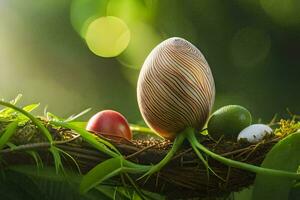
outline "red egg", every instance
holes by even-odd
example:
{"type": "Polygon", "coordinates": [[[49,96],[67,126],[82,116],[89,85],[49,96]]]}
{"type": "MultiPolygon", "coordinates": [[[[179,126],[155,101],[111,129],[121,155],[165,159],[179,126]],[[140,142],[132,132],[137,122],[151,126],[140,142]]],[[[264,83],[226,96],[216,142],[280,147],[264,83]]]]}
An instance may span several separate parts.
{"type": "Polygon", "coordinates": [[[125,117],[121,114],[115,111],[111,110],[106,110],[99,112],[92,117],[88,122],[86,129],[88,131],[108,137],[114,139],[118,139],[116,140],[122,139],[131,140],[132,138],[132,133],[130,129],[129,125],[125,117]]]}

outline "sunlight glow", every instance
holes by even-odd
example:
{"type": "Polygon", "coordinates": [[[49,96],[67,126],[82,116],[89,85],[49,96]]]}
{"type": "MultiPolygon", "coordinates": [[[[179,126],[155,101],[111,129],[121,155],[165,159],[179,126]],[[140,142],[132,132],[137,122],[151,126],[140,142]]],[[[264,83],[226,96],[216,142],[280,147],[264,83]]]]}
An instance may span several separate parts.
{"type": "Polygon", "coordinates": [[[299,25],[300,21],[300,16],[299,12],[300,6],[300,1],[298,0],[283,0],[285,1],[279,0],[260,0],[261,5],[262,7],[269,16],[275,21],[281,24],[282,25],[288,26],[293,25],[299,25]]]}
{"type": "Polygon", "coordinates": [[[124,51],[127,47],[129,43],[130,39],[130,31],[127,25],[119,18],[112,16],[108,16],[106,17],[101,17],[97,19],[90,23],[86,33],[86,37],[85,38],[88,46],[91,51],[97,55],[103,57],[113,57],[117,56],[124,51]]]}
{"type": "Polygon", "coordinates": [[[77,32],[84,38],[89,24],[95,19],[106,15],[106,9],[108,0],[73,0],[71,5],[70,12],[70,17],[72,25],[77,32]]]}

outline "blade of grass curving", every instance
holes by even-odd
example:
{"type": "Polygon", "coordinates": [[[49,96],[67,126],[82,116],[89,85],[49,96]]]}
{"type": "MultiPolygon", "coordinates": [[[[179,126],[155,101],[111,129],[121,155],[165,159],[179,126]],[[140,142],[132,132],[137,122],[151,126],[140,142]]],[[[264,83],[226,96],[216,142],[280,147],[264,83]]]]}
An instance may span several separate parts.
{"type": "Polygon", "coordinates": [[[117,175],[122,171],[121,158],[119,157],[115,157],[102,162],[89,171],[83,178],[80,184],[80,193],[84,194],[97,185],[110,178],[117,175]]]}
{"type": "MultiPolygon", "coordinates": [[[[261,166],[271,168],[293,172],[297,172],[300,162],[299,151],[300,153],[300,132],[289,135],[277,143],[267,154],[261,166]]],[[[294,183],[295,181],[291,178],[271,176],[269,175],[258,174],[256,177],[253,190],[252,199],[259,200],[270,199],[275,200],[288,199],[294,183]]]]}
{"type": "Polygon", "coordinates": [[[120,178],[123,186],[123,190],[127,197],[127,198],[131,199],[130,196],[131,198],[131,193],[129,189],[128,185],[125,180],[124,174],[120,174],[120,178]]]}
{"type": "Polygon", "coordinates": [[[211,151],[201,144],[199,143],[194,134],[191,134],[190,136],[191,140],[196,146],[198,148],[205,153],[216,160],[226,165],[237,168],[253,172],[259,174],[269,175],[274,176],[290,178],[298,180],[300,180],[300,174],[279,170],[272,169],[260,167],[253,165],[237,161],[221,156],[211,151]]]}
{"type": "Polygon", "coordinates": [[[139,125],[131,124],[130,123],[130,127],[131,131],[136,132],[149,134],[153,135],[162,139],[164,139],[163,137],[149,128],[140,126],[139,125]]]}
{"type": "Polygon", "coordinates": [[[23,110],[25,110],[27,112],[31,112],[36,109],[40,106],[40,103],[35,103],[37,104],[31,104],[24,107],[23,106],[23,110]]]}
{"type": "MultiPolygon", "coordinates": [[[[29,118],[26,116],[22,114],[19,114],[17,115],[15,121],[16,119],[19,123],[19,125],[25,125],[25,122],[26,124],[28,120],[29,122],[29,118]]],[[[34,104],[28,105],[24,107],[23,106],[23,110],[29,113],[33,111],[34,110],[39,107],[40,104],[38,103],[39,104],[34,104]]]]}
{"type": "Polygon", "coordinates": [[[9,140],[13,135],[15,133],[18,126],[18,122],[16,121],[14,121],[10,123],[7,127],[5,131],[0,138],[0,150],[4,148],[4,147],[7,143],[9,140]]]}
{"type": "Polygon", "coordinates": [[[6,145],[11,149],[13,149],[17,147],[18,146],[10,142],[7,142],[6,145]]]}
{"type": "Polygon", "coordinates": [[[60,171],[64,172],[64,168],[62,163],[60,153],[58,148],[53,145],[49,148],[49,150],[52,154],[54,160],[54,164],[56,171],[56,173],[59,173],[60,171]]]}
{"type": "Polygon", "coordinates": [[[141,169],[122,167],[122,163],[123,159],[120,155],[119,157],[112,158],[102,162],[89,171],[83,178],[80,185],[80,193],[85,193],[97,185],[101,184],[104,181],[115,176],[120,174],[121,173],[140,173],[145,171],[141,169]]]}
{"type": "Polygon", "coordinates": [[[48,120],[47,115],[48,109],[48,105],[46,105],[43,110],[43,116],[47,118],[48,120]]]}
{"type": "MultiPolygon", "coordinates": [[[[77,122],[71,122],[67,123],[60,121],[50,121],[50,123],[56,126],[59,126],[74,130],[76,132],[81,135],[82,138],[92,146],[102,152],[112,157],[119,157],[122,155],[121,154],[112,144],[105,140],[94,135],[82,128],[78,127],[72,124],[77,122]]],[[[122,157],[124,164],[126,167],[123,168],[124,171],[128,170],[128,172],[133,173],[141,173],[147,171],[152,167],[150,166],[142,165],[131,162],[126,160],[122,157]]]]}
{"type": "MultiPolygon", "coordinates": [[[[128,174],[129,173],[125,172],[121,174],[121,178],[124,188],[128,188],[127,187],[126,183],[124,179],[124,174],[125,176],[129,181],[130,182],[134,189],[135,192],[136,190],[143,200],[145,199],[143,194],[140,190],[136,185],[135,183],[128,174]]],[[[121,162],[121,166],[122,168],[124,163],[122,162],[121,162]]],[[[128,193],[130,192],[128,191],[127,191],[128,193]]]]}
{"type": "Polygon", "coordinates": [[[88,108],[78,114],[77,115],[73,115],[68,118],[65,120],[63,121],[67,122],[71,122],[75,120],[84,115],[90,111],[91,111],[91,108],[88,108]]]}
{"type": "Polygon", "coordinates": [[[2,105],[13,109],[21,113],[27,117],[35,124],[48,140],[52,145],[53,140],[51,135],[47,128],[36,118],[32,115],[26,111],[21,108],[18,107],[10,103],[2,101],[0,101],[0,105],[2,105]]]}
{"type": "Polygon", "coordinates": [[[115,187],[113,195],[113,200],[116,200],[117,194],[117,187],[115,187]]]}
{"type": "Polygon", "coordinates": [[[16,99],[11,100],[10,103],[14,105],[16,105],[21,99],[23,95],[22,94],[18,94],[15,98],[16,99]]]}
{"type": "MultiPolygon", "coordinates": [[[[209,166],[207,162],[204,158],[200,151],[196,148],[194,144],[190,142],[192,147],[192,148],[200,160],[204,165],[206,169],[208,181],[210,176],[209,172],[210,170],[216,175],[214,172],[209,166]]],[[[188,139],[189,141],[189,138],[188,139]]]]}
{"type": "Polygon", "coordinates": [[[58,151],[70,158],[74,163],[80,175],[81,174],[82,174],[78,163],[77,162],[73,157],[74,156],[72,156],[68,153],[61,149],[56,147],[58,151]]]}
{"type": "Polygon", "coordinates": [[[161,168],[165,166],[172,158],[181,146],[186,137],[186,136],[185,132],[189,132],[190,130],[188,129],[184,131],[182,132],[184,133],[179,134],[176,138],[173,144],[171,149],[163,159],[158,163],[152,166],[149,171],[148,170],[145,174],[138,178],[138,180],[145,178],[147,176],[146,182],[150,176],[155,173],[161,170],[161,168]]]}
{"type": "Polygon", "coordinates": [[[36,164],[37,169],[39,169],[43,168],[43,162],[41,158],[38,153],[39,152],[36,152],[32,150],[30,151],[26,151],[26,153],[28,153],[34,160],[36,164]]]}
{"type": "Polygon", "coordinates": [[[61,160],[59,152],[56,147],[53,146],[53,140],[51,135],[48,129],[36,118],[28,112],[10,103],[2,101],[0,101],[0,105],[2,105],[13,109],[24,115],[30,119],[38,128],[41,132],[48,140],[50,142],[50,146],[49,151],[52,153],[54,160],[55,167],[57,171],[58,174],[59,170],[59,169],[63,170],[63,166],[61,160]]]}
{"type": "Polygon", "coordinates": [[[85,129],[87,125],[87,122],[83,122],[77,121],[75,122],[71,122],[71,124],[78,127],[78,128],[85,129]]]}
{"type": "MultiPolygon", "coordinates": [[[[11,108],[5,108],[1,110],[0,109],[0,114],[4,116],[8,116],[14,112],[15,112],[15,110],[11,108]]],[[[16,98],[10,101],[10,104],[16,105],[22,97],[22,94],[18,94],[16,98]]]]}
{"type": "Polygon", "coordinates": [[[209,171],[211,171],[214,175],[220,179],[225,182],[225,180],[216,173],[209,165],[207,161],[206,161],[201,153],[194,144],[194,143],[190,141],[190,137],[188,135],[188,140],[189,140],[192,147],[194,151],[200,160],[201,160],[205,167],[206,167],[208,180],[209,180],[209,171]]]}
{"type": "Polygon", "coordinates": [[[52,113],[48,112],[46,114],[46,119],[50,121],[51,120],[64,121],[64,119],[57,116],[52,113]]]}
{"type": "Polygon", "coordinates": [[[124,173],[126,177],[129,181],[140,198],[144,200],[144,199],[146,200],[148,199],[140,189],[135,183],[133,179],[126,173],[124,173]]]}
{"type": "Polygon", "coordinates": [[[56,126],[59,126],[74,130],[76,132],[81,135],[82,138],[91,145],[100,151],[109,155],[112,157],[116,157],[120,155],[121,153],[110,143],[102,139],[97,137],[84,129],[78,127],[72,124],[72,122],[68,123],[60,121],[50,121],[50,123],[56,126]]]}

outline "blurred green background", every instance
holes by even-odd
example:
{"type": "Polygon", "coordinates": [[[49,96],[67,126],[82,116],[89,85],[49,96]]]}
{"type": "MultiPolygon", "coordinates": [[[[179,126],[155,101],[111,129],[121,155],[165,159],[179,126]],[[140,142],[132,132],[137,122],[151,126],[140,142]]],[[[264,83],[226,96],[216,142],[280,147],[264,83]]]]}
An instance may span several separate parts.
{"type": "Polygon", "coordinates": [[[285,114],[288,107],[293,113],[300,113],[299,99],[300,95],[300,61],[299,57],[300,49],[300,2],[296,0],[281,1],[277,0],[234,0],[230,1],[210,0],[191,0],[185,1],[171,0],[40,0],[0,0],[0,98],[13,99],[19,92],[24,95],[23,103],[40,102],[43,106],[48,105],[51,112],[64,116],[79,112],[88,107],[92,107],[93,111],[86,118],[99,110],[106,109],[115,109],[124,114],[130,122],[137,122],[141,121],[136,99],[136,82],[139,70],[147,55],[155,45],[167,38],[175,36],[183,37],[197,46],[205,56],[212,69],[216,84],[216,96],[215,109],[225,104],[241,104],[250,110],[256,120],[260,118],[267,122],[277,113],[285,114]],[[87,27],[92,20],[108,15],[116,16],[128,25],[131,36],[128,46],[119,56],[112,58],[105,58],[95,55],[88,47],[84,39],[87,27]]]}

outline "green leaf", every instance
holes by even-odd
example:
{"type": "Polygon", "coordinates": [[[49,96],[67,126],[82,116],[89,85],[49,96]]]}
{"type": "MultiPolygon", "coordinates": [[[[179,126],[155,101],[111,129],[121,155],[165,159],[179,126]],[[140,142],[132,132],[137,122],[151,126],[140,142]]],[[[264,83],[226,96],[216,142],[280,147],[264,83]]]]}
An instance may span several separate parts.
{"type": "Polygon", "coordinates": [[[30,112],[34,110],[40,106],[40,104],[38,103],[34,104],[31,104],[24,107],[23,106],[23,110],[27,111],[25,112],[30,112]]]}
{"type": "MultiPolygon", "coordinates": [[[[300,132],[297,132],[288,136],[280,141],[270,150],[262,164],[262,168],[263,167],[282,170],[290,172],[297,172],[298,167],[300,163],[300,158],[299,154],[300,150],[300,132]]],[[[263,200],[267,199],[278,200],[288,199],[291,188],[294,180],[290,178],[282,177],[268,176],[266,175],[258,174],[255,181],[254,186],[252,198],[254,200],[263,200]]]]}
{"type": "MultiPolygon", "coordinates": [[[[21,126],[25,124],[25,123],[29,121],[29,118],[23,114],[19,113],[16,116],[15,120],[17,120],[21,126]]],[[[38,107],[39,107],[40,104],[33,104],[23,107],[23,109],[24,111],[29,113],[34,110],[38,107]]]]}
{"type": "MultiPolygon", "coordinates": [[[[15,112],[15,110],[11,108],[5,108],[1,110],[0,111],[0,115],[4,117],[10,117],[8,116],[15,112]]],[[[16,98],[10,101],[10,104],[15,105],[17,104],[22,97],[22,94],[18,94],[16,98]]]]}
{"type": "Polygon", "coordinates": [[[79,122],[75,121],[77,122],[71,122],[71,124],[78,127],[78,128],[85,129],[87,125],[87,122],[79,122]]]}
{"type": "Polygon", "coordinates": [[[36,167],[39,169],[43,167],[43,162],[40,156],[39,157],[39,153],[35,151],[31,150],[25,152],[30,155],[34,160],[36,164],[36,167]]]}
{"type": "Polygon", "coordinates": [[[85,193],[97,185],[110,178],[117,175],[121,172],[122,168],[121,158],[119,157],[115,157],[117,158],[112,158],[105,161],[99,164],[89,171],[83,178],[80,185],[80,191],[81,193],[85,193]]]}
{"type": "Polygon", "coordinates": [[[28,112],[10,103],[6,102],[0,100],[0,105],[2,105],[10,108],[24,115],[30,119],[39,129],[44,136],[48,139],[48,141],[52,144],[53,141],[52,136],[46,127],[36,118],[28,112]]]}
{"type": "Polygon", "coordinates": [[[64,168],[61,160],[60,152],[58,148],[52,145],[49,149],[49,150],[53,156],[55,168],[57,173],[61,172],[59,171],[62,170],[63,172],[64,168]]]}
{"type": "Polygon", "coordinates": [[[16,99],[11,100],[10,103],[14,105],[15,105],[19,102],[23,95],[22,94],[18,94],[15,98],[16,99]]]}
{"type": "Polygon", "coordinates": [[[78,163],[75,159],[75,158],[70,155],[70,154],[65,151],[61,149],[57,148],[58,151],[62,153],[62,155],[64,155],[68,157],[70,160],[71,158],[71,162],[72,160],[75,165],[79,173],[81,174],[81,172],[80,167],[78,163]]]}
{"type": "Polygon", "coordinates": [[[172,147],[171,148],[165,157],[158,163],[151,167],[152,168],[140,177],[138,178],[141,179],[147,176],[147,179],[152,175],[160,171],[167,163],[171,161],[172,158],[181,146],[184,141],[186,137],[185,135],[187,135],[184,133],[192,130],[191,128],[188,128],[178,135],[173,143],[172,147]]]}
{"type": "Polygon", "coordinates": [[[157,136],[161,138],[163,136],[161,136],[152,130],[152,129],[138,125],[134,124],[130,124],[130,127],[132,131],[136,131],[142,133],[146,133],[157,136]]]}
{"type": "Polygon", "coordinates": [[[86,109],[78,114],[77,115],[73,115],[66,119],[65,122],[70,122],[75,120],[89,112],[91,109],[92,108],[87,108],[89,109],[86,109]]]}
{"type": "Polygon", "coordinates": [[[60,121],[64,121],[64,119],[57,116],[52,113],[48,112],[46,112],[46,116],[47,120],[53,120],[60,121]]]}
{"type": "Polygon", "coordinates": [[[2,135],[0,139],[0,149],[3,149],[6,144],[13,135],[15,132],[18,126],[18,122],[17,121],[13,121],[15,122],[11,122],[7,127],[6,130],[2,135]]]}
{"type": "Polygon", "coordinates": [[[59,126],[71,129],[80,134],[83,139],[91,145],[100,151],[109,155],[113,157],[120,155],[120,153],[112,144],[105,140],[95,136],[84,129],[79,127],[78,127],[71,122],[67,123],[60,121],[50,121],[50,123],[56,126],[59,126]]]}

